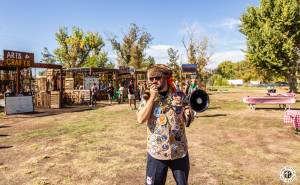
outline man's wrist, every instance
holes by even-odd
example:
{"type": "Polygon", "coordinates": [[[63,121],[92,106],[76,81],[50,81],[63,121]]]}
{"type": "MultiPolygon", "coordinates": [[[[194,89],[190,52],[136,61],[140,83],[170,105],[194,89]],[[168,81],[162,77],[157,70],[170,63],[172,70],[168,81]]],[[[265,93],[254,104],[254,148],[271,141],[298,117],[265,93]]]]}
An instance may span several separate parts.
{"type": "Polygon", "coordinates": [[[149,99],[149,101],[154,102],[155,98],[155,96],[150,96],[149,99]]]}

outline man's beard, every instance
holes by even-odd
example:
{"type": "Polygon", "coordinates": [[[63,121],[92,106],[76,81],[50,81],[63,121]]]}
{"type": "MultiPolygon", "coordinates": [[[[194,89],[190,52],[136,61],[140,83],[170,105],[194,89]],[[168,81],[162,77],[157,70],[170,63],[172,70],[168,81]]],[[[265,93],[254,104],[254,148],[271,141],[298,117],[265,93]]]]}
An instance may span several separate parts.
{"type": "Polygon", "coordinates": [[[166,81],[162,81],[162,83],[160,83],[157,87],[158,91],[160,91],[164,90],[167,84],[166,81]]]}

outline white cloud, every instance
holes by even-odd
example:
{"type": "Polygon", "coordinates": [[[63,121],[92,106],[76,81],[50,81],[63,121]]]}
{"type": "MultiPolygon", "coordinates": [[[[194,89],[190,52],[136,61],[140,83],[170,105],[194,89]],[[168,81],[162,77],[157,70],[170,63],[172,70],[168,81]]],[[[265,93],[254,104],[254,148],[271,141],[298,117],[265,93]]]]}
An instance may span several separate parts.
{"type": "Polygon", "coordinates": [[[233,29],[237,27],[237,26],[241,24],[241,21],[239,19],[233,18],[227,18],[225,19],[221,22],[214,25],[212,26],[215,27],[224,27],[229,29],[233,29]]]}
{"type": "Polygon", "coordinates": [[[245,54],[240,50],[232,50],[230,51],[226,51],[214,53],[212,57],[211,58],[212,63],[209,66],[208,64],[208,68],[215,68],[222,62],[228,60],[235,62],[237,62],[243,60],[245,58],[245,54]]]}

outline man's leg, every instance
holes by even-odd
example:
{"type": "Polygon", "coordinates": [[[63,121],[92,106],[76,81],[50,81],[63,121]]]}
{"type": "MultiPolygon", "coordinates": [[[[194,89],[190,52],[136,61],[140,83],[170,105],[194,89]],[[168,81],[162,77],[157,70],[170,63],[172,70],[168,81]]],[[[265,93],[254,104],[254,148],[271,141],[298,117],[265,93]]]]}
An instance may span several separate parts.
{"type": "Polygon", "coordinates": [[[177,159],[170,162],[170,167],[172,171],[174,179],[175,179],[177,185],[187,185],[188,183],[188,178],[190,166],[189,163],[189,158],[188,154],[183,158],[177,159]]]}
{"type": "Polygon", "coordinates": [[[146,177],[145,181],[146,180],[145,184],[148,185],[165,185],[167,175],[168,167],[167,162],[169,161],[158,160],[152,157],[151,155],[147,154],[147,158],[146,177]]]}
{"type": "Polygon", "coordinates": [[[136,99],[132,100],[134,101],[134,109],[138,109],[136,107],[136,99]]]}
{"type": "Polygon", "coordinates": [[[92,105],[96,105],[96,96],[94,94],[92,97],[92,105]]]}

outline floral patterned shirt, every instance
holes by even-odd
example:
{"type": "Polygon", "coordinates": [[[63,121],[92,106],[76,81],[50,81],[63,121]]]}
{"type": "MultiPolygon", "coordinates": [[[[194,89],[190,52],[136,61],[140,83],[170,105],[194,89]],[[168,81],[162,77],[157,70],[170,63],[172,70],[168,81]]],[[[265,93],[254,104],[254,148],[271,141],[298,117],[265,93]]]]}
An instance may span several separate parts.
{"type": "MultiPolygon", "coordinates": [[[[172,160],[185,157],[187,153],[188,149],[187,140],[185,130],[185,123],[186,117],[184,113],[184,107],[182,99],[177,93],[173,93],[169,91],[166,96],[159,95],[154,101],[152,112],[150,118],[147,123],[147,152],[153,157],[160,160],[172,160]]],[[[138,111],[145,106],[146,102],[147,101],[143,100],[140,105],[138,111]]],[[[193,120],[193,114],[188,118],[193,120]]]]}

